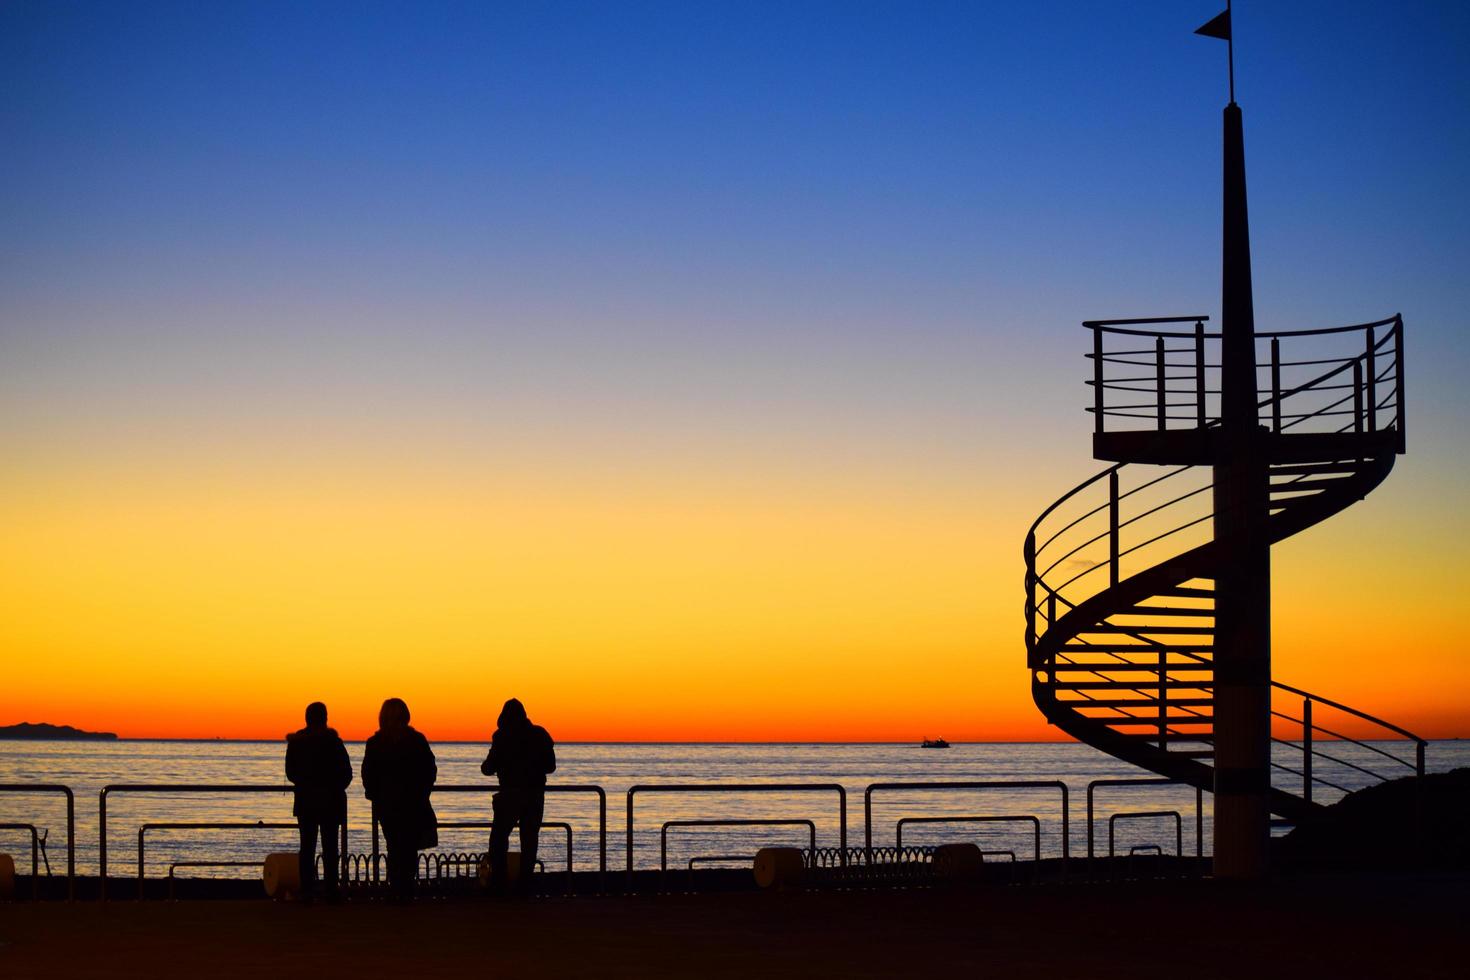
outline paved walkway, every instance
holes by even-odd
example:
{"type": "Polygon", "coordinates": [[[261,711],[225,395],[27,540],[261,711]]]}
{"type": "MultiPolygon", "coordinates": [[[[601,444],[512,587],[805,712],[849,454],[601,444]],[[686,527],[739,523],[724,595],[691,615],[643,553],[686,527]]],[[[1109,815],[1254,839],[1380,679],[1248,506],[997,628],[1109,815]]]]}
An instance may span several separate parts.
{"type": "Polygon", "coordinates": [[[425,902],[407,909],[375,904],[306,908],[266,902],[92,903],[0,906],[0,976],[13,980],[65,977],[199,977],[210,980],[312,977],[870,977],[1141,978],[1270,977],[1465,977],[1468,875],[1297,879],[1250,887],[1194,882],[989,888],[967,893],[930,890],[557,899],[518,904],[425,902]]]}

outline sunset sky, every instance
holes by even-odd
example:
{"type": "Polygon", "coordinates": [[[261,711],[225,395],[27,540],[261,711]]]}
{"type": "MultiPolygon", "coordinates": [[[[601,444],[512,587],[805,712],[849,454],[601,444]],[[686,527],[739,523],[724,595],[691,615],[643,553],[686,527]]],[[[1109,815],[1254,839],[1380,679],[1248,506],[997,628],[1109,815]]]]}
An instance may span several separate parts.
{"type": "MultiPolygon", "coordinates": [[[[383,697],[403,696],[430,738],[486,738],[502,699],[515,694],[561,740],[1017,740],[1055,737],[1030,699],[1023,642],[1021,537],[1043,507],[1092,472],[1083,318],[1218,313],[1224,44],[1190,35],[1221,2],[849,3],[45,3],[0,5],[0,652],[0,724],[43,720],[140,736],[279,737],[318,698],[348,736],[368,735],[383,697]]],[[[1470,6],[1309,0],[1237,8],[1236,92],[1245,114],[1259,328],[1321,327],[1405,314],[1410,451],[1369,500],[1276,549],[1274,676],[1435,737],[1470,736],[1470,663],[1461,616],[1470,599],[1470,339],[1470,6]]]]}

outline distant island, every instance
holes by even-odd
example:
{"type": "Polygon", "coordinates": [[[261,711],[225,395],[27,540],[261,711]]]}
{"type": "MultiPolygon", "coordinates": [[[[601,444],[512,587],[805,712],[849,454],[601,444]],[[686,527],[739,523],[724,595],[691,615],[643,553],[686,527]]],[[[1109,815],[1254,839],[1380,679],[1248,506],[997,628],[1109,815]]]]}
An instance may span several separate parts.
{"type": "Polygon", "coordinates": [[[55,725],[47,723],[35,723],[24,722],[14,725],[0,726],[0,739],[27,740],[88,740],[105,741],[116,740],[119,736],[110,732],[88,732],[66,725],[55,725]]]}

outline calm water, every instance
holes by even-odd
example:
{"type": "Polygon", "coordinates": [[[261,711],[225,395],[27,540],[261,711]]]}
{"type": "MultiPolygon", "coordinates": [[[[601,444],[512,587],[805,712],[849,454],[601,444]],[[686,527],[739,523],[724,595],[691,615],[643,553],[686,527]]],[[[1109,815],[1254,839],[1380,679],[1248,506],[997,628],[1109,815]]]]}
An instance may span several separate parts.
{"type": "MultiPolygon", "coordinates": [[[[949,750],[922,750],[908,745],[560,744],[554,783],[601,785],[608,797],[608,867],[624,868],[627,790],[634,784],[777,782],[841,784],[847,791],[849,844],[863,843],[863,791],[871,782],[931,780],[1063,780],[1070,788],[1072,854],[1086,853],[1085,788],[1092,779],[1150,776],[1086,746],[1072,743],[1014,744],[959,744],[949,750]]],[[[283,784],[283,743],[148,741],[85,743],[0,741],[0,782],[55,782],[71,785],[77,796],[78,872],[94,875],[98,867],[98,790],[113,782],[283,784]]],[[[836,846],[840,835],[836,792],[745,794],[640,794],[635,797],[635,861],[638,867],[658,867],[660,826],[667,820],[747,818],[808,818],[816,823],[819,846],[836,846]]],[[[145,822],[291,821],[289,793],[252,795],[120,794],[109,798],[109,873],[136,874],[138,829],[145,822]]],[[[1043,856],[1061,853],[1061,798],[1056,789],[881,793],[874,796],[874,844],[893,844],[898,818],[923,816],[1035,815],[1041,819],[1043,856]]],[[[147,874],[161,877],[173,860],[255,860],[268,851],[294,849],[294,830],[205,831],[161,830],[148,832],[147,874]]],[[[669,832],[669,866],[681,868],[695,855],[751,854],[759,845],[779,843],[806,845],[808,831],[799,827],[677,828],[669,832]]],[[[972,839],[986,849],[1010,850],[1023,860],[1032,854],[1032,832],[1020,823],[906,825],[905,845],[972,839]]],[[[1098,790],[1098,817],[1117,811],[1179,810],[1183,816],[1185,853],[1193,852],[1195,791],[1180,787],[1098,790]]],[[[596,869],[598,812],[595,795],[550,795],[545,819],[573,825],[573,861],[579,870],[596,869]]],[[[65,810],[60,797],[0,795],[0,822],[24,820],[49,829],[52,870],[65,871],[65,810]]],[[[472,744],[437,744],[440,784],[488,785],[477,769],[486,747],[472,744]]],[[[441,822],[489,821],[489,792],[436,794],[433,801],[441,822]]],[[[1157,844],[1174,851],[1173,820],[1166,818],[1119,822],[1119,845],[1157,844]]],[[[356,782],[349,790],[350,850],[368,851],[368,808],[356,782]]],[[[1431,743],[1427,766],[1436,771],[1470,765],[1470,741],[1431,743]]],[[[1376,771],[1392,772],[1393,764],[1362,747],[1324,742],[1319,749],[1376,771]]],[[[443,850],[483,851],[487,829],[443,829],[439,832],[443,850]]],[[[1361,772],[1317,760],[1316,773],[1351,790],[1375,781],[1361,772]]],[[[542,856],[549,870],[565,866],[565,833],[544,830],[542,856]]],[[[0,848],[29,861],[29,838],[22,832],[0,830],[0,848]]],[[[1385,741],[1377,747],[1412,760],[1411,745],[1385,741]]],[[[1209,851],[1210,796],[1204,795],[1205,850],[1209,851]]],[[[1097,824],[1097,848],[1106,852],[1106,819],[1097,824]]],[[[1282,748],[1277,759],[1296,768],[1299,761],[1282,748]]],[[[356,770],[363,744],[348,743],[356,770]]],[[[1318,798],[1328,801],[1342,794],[1319,788],[1318,798]]],[[[1281,786],[1295,777],[1278,773],[1281,786]]]]}

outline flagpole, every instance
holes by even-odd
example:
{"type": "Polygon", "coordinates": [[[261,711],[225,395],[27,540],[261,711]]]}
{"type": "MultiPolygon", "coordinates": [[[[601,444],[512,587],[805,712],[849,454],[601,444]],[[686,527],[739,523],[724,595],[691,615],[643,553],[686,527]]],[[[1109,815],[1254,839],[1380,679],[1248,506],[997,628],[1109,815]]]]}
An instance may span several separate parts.
{"type": "Polygon", "coordinates": [[[1233,61],[1233,15],[1231,15],[1231,0],[1227,0],[1227,16],[1230,27],[1229,36],[1227,40],[1230,104],[1235,104],[1233,61]]]}

